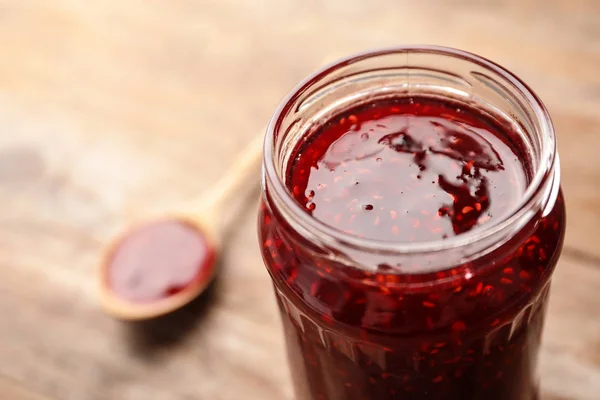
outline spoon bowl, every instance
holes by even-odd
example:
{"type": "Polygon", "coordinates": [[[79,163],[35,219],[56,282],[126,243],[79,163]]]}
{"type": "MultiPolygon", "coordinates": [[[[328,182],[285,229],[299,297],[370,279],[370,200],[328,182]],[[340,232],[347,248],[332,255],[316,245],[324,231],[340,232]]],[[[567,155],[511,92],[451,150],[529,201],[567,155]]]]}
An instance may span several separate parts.
{"type": "Polygon", "coordinates": [[[139,320],[157,317],[168,313],[185,305],[201,294],[212,281],[216,273],[217,266],[216,259],[220,246],[209,225],[197,219],[191,221],[188,217],[176,215],[136,225],[126,231],[113,242],[102,263],[100,282],[100,300],[104,310],[117,318],[127,320],[139,320]]]}

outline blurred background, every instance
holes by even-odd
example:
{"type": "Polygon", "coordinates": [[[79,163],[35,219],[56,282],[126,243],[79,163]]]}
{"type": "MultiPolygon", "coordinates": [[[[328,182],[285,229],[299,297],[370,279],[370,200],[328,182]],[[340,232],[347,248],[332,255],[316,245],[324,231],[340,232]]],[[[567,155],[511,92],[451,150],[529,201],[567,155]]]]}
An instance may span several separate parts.
{"type": "Polygon", "coordinates": [[[124,324],[104,315],[98,308],[95,272],[105,244],[130,218],[195,197],[214,184],[252,137],[259,134],[277,105],[296,83],[328,59],[371,48],[407,44],[438,44],[469,50],[500,63],[528,82],[547,104],[556,125],[569,220],[565,249],[555,278],[541,361],[543,400],[598,400],[600,396],[600,231],[600,2],[596,0],[254,0],[96,0],[0,0],[0,400],[179,400],[292,399],[277,311],[269,279],[259,254],[255,230],[256,201],[249,204],[239,216],[223,257],[221,273],[211,290],[188,307],[166,318],[142,324],[124,324]]]}

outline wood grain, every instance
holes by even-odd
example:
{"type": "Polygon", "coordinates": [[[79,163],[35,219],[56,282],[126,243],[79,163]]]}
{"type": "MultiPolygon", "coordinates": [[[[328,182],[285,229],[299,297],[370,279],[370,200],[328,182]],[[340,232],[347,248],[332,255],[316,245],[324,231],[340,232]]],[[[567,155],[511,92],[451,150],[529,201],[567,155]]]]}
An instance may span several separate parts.
{"type": "Polygon", "coordinates": [[[5,378],[0,378],[0,392],[3,396],[5,398],[13,400],[54,400],[47,397],[39,395],[26,389],[21,385],[19,385],[5,378]]]}
{"type": "Polygon", "coordinates": [[[569,223],[564,255],[555,280],[540,366],[546,400],[597,400],[600,387],[600,248],[597,244],[600,222],[600,112],[600,3],[593,0],[507,0],[407,1],[179,0],[80,1],[0,0],[0,289],[0,398],[23,400],[180,400],[291,399],[291,392],[274,298],[256,246],[254,204],[241,216],[223,260],[222,273],[209,294],[182,311],[154,323],[123,325],[98,312],[93,269],[105,242],[132,217],[191,198],[216,181],[236,155],[264,125],[279,101],[298,81],[329,55],[406,43],[431,43],[467,49],[500,62],[530,83],[548,105],[557,128],[569,223]]]}

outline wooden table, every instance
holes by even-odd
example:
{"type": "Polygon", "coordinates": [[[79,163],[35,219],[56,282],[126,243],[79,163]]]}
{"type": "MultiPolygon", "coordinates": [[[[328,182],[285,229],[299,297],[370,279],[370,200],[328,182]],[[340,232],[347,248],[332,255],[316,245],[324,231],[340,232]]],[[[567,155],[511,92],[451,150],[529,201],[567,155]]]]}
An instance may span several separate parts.
{"type": "Polygon", "coordinates": [[[0,2],[0,372],[0,398],[10,400],[184,400],[291,399],[291,392],[274,298],[257,249],[255,233],[255,204],[248,204],[224,256],[222,272],[211,293],[182,311],[158,322],[131,326],[113,320],[98,311],[94,277],[96,260],[106,242],[130,217],[194,197],[216,181],[249,139],[261,129],[281,98],[325,57],[376,47],[407,43],[432,43],[464,48],[497,60],[528,81],[548,104],[559,135],[563,185],[568,201],[569,227],[563,257],[556,275],[541,362],[545,400],[600,400],[600,132],[600,2],[593,0],[426,0],[421,2],[392,0],[296,0],[126,0],[4,0],[0,2]]]}

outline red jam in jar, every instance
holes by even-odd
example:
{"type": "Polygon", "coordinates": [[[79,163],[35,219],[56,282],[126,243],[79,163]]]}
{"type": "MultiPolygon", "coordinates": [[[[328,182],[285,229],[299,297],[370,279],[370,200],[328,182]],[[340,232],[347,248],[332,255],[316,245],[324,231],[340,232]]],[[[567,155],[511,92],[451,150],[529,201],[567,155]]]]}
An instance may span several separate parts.
{"type": "Polygon", "coordinates": [[[287,185],[297,201],[315,218],[335,228],[370,239],[410,242],[443,239],[471,230],[496,217],[501,217],[524,194],[528,170],[522,163],[517,149],[513,149],[502,128],[481,118],[475,111],[425,99],[410,97],[371,103],[337,116],[298,149],[288,172],[287,185]]]}
{"type": "Polygon", "coordinates": [[[559,257],[565,229],[564,205],[559,185],[552,127],[541,103],[517,78],[482,58],[455,50],[434,48],[388,50],[359,56],[339,63],[304,83],[277,113],[267,135],[263,200],[259,215],[260,240],[265,263],[272,278],[281,312],[297,399],[308,400],[422,400],[535,400],[538,395],[536,364],[551,275],[559,257]],[[460,61],[485,76],[440,67],[444,58],[460,61]],[[449,84],[448,75],[459,77],[472,88],[484,81],[488,88],[461,92],[466,86],[459,80],[449,84]],[[493,96],[502,88],[504,101],[493,96]],[[413,64],[405,55],[415,53],[413,64]],[[413,88],[405,71],[411,71],[413,88]],[[441,89],[453,84],[455,91],[441,89]]]}

